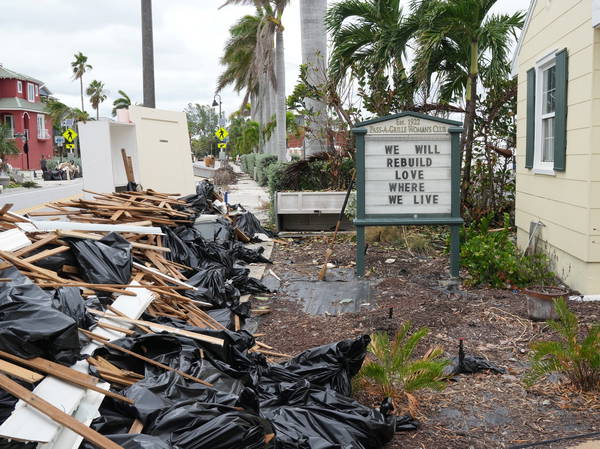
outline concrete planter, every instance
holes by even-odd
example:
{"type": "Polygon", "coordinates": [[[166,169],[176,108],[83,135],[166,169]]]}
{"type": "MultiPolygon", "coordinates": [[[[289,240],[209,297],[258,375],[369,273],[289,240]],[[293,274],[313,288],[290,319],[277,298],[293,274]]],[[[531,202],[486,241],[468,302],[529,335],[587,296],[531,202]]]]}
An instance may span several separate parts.
{"type": "Polygon", "coordinates": [[[8,185],[10,182],[10,177],[6,175],[0,175],[0,186],[4,187],[8,185]]]}
{"type": "MultiPolygon", "coordinates": [[[[336,223],[345,198],[346,192],[342,191],[321,191],[317,192],[307,191],[295,191],[291,192],[277,192],[275,202],[275,213],[277,220],[277,228],[281,231],[328,231],[333,229],[336,223]]],[[[345,217],[340,228],[343,230],[349,230],[353,228],[352,223],[345,217]]]]}
{"type": "Polygon", "coordinates": [[[554,308],[553,300],[562,297],[567,298],[570,293],[566,290],[561,288],[545,287],[543,288],[534,288],[522,290],[526,296],[527,300],[527,307],[529,318],[535,321],[555,320],[559,318],[554,308]]]}

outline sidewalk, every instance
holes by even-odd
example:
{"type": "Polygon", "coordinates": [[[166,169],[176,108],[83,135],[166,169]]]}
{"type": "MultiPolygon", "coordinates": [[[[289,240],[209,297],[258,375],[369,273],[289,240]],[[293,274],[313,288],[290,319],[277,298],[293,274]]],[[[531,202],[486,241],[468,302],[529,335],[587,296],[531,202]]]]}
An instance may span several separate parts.
{"type": "Polygon", "coordinates": [[[253,213],[260,221],[264,223],[268,221],[268,206],[270,200],[268,192],[266,188],[260,186],[246,174],[235,163],[230,163],[235,173],[241,174],[237,184],[230,186],[228,203],[233,204],[240,204],[253,213]]]}
{"type": "Polygon", "coordinates": [[[0,195],[0,204],[13,203],[13,211],[21,211],[25,209],[31,209],[48,202],[60,200],[82,194],[83,182],[83,178],[78,178],[70,181],[35,181],[42,187],[38,188],[23,188],[5,189],[0,195]]]}

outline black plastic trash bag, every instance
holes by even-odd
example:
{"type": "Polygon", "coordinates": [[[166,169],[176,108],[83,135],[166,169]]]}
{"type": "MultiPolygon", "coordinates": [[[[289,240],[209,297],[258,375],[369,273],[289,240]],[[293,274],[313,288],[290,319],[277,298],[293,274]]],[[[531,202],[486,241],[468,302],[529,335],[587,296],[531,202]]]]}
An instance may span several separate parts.
{"type": "Polygon", "coordinates": [[[88,329],[93,326],[96,322],[93,315],[87,312],[85,302],[78,287],[59,287],[54,293],[52,300],[52,304],[54,308],[73,318],[76,322],[78,327],[81,328],[88,329]]]}
{"type": "MultiPolygon", "coordinates": [[[[180,449],[176,446],[174,446],[158,437],[144,434],[121,434],[105,435],[111,440],[118,444],[124,449],[180,449]]],[[[86,441],[84,441],[80,447],[80,449],[97,449],[97,446],[86,441]]]]}
{"type": "Polygon", "coordinates": [[[488,360],[478,356],[466,355],[464,352],[463,339],[459,339],[459,347],[458,356],[452,359],[449,365],[446,366],[444,370],[444,374],[449,376],[461,374],[470,374],[487,371],[497,374],[506,374],[506,369],[497,365],[494,363],[488,360]]]}
{"type": "Polygon", "coordinates": [[[11,281],[0,283],[0,306],[12,302],[29,302],[41,306],[51,306],[51,297],[43,290],[13,266],[0,271],[0,277],[10,279],[11,281]]]}
{"type": "Polygon", "coordinates": [[[81,276],[88,282],[96,284],[130,284],[132,267],[131,244],[117,233],[111,233],[97,241],[86,239],[68,239],[69,243],[77,261],[80,269],[81,276]]]}
{"type": "MultiPolygon", "coordinates": [[[[70,317],[48,305],[40,305],[29,302],[16,301],[0,305],[0,350],[25,358],[41,357],[70,366],[77,361],[80,355],[81,346],[79,340],[76,322],[70,317]]],[[[46,298],[40,298],[43,303],[46,298]]]]}
{"type": "Polygon", "coordinates": [[[166,254],[166,258],[171,261],[185,265],[192,268],[196,268],[199,263],[198,255],[194,251],[190,245],[182,240],[174,231],[167,227],[163,227],[162,230],[165,235],[163,237],[163,245],[171,250],[166,254]]]}
{"type": "Polygon", "coordinates": [[[369,335],[364,335],[353,340],[349,339],[332,344],[325,345],[307,350],[280,366],[289,372],[295,374],[317,386],[329,387],[339,393],[349,396],[351,392],[351,378],[357,374],[361,367],[365,357],[370,340],[369,335]]]}
{"type": "Polygon", "coordinates": [[[145,426],[144,432],[157,436],[164,440],[168,440],[173,446],[182,449],[243,449],[261,449],[274,447],[274,440],[265,445],[265,437],[274,432],[269,421],[253,413],[240,410],[236,407],[210,403],[204,403],[192,400],[182,402],[157,414],[150,423],[145,426]]]}
{"type": "Polygon", "coordinates": [[[257,249],[252,249],[245,246],[239,242],[235,242],[233,249],[233,254],[236,259],[248,263],[265,263],[272,264],[272,261],[263,256],[264,248],[260,247],[257,249]]]}
{"type": "Polygon", "coordinates": [[[251,212],[247,211],[245,213],[241,214],[235,216],[235,226],[245,233],[248,237],[252,238],[255,234],[260,233],[267,235],[268,237],[272,237],[275,235],[270,231],[266,230],[261,224],[259,220],[251,212]]]}
{"type": "MultiPolygon", "coordinates": [[[[67,265],[72,266],[77,266],[77,261],[74,256],[72,251],[68,250],[57,254],[52,255],[36,261],[35,264],[37,266],[48,269],[57,273],[62,271],[63,266],[67,265]]],[[[48,249],[55,247],[51,245],[46,245],[38,249],[40,250],[30,254],[33,255],[48,249]]]]}
{"type": "Polygon", "coordinates": [[[395,431],[395,416],[387,416],[378,410],[367,407],[348,397],[340,394],[328,388],[319,388],[311,386],[310,382],[304,380],[294,384],[282,383],[278,385],[278,392],[272,399],[261,402],[261,414],[271,422],[275,430],[278,448],[318,449],[322,448],[359,449],[380,449],[386,443],[392,439],[395,431]]]}

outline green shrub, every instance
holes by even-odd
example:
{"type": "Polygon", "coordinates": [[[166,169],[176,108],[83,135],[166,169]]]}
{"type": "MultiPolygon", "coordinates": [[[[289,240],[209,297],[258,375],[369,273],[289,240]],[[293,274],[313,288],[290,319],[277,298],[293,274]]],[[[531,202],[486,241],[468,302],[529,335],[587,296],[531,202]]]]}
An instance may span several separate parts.
{"type": "Polygon", "coordinates": [[[275,223],[275,214],[274,210],[275,198],[276,192],[283,190],[282,187],[282,182],[284,178],[284,174],[285,170],[289,164],[281,162],[275,162],[267,167],[266,171],[267,173],[267,185],[270,198],[270,205],[269,216],[271,223],[275,223]]]}
{"type": "Polygon", "coordinates": [[[510,217],[505,213],[504,229],[492,232],[489,229],[489,219],[484,219],[464,230],[461,248],[461,263],[469,272],[471,278],[467,283],[474,285],[489,285],[493,287],[503,287],[508,284],[521,287],[527,285],[551,282],[555,280],[554,274],[549,270],[549,258],[543,254],[522,255],[519,251],[510,234],[510,217]]]}
{"type": "Polygon", "coordinates": [[[413,354],[419,342],[430,333],[429,329],[424,326],[410,335],[411,323],[406,321],[400,327],[392,342],[386,332],[379,332],[372,335],[372,340],[369,346],[369,350],[377,360],[365,362],[358,375],[371,380],[381,388],[383,394],[393,398],[403,394],[410,393],[422,389],[429,388],[440,390],[445,388],[443,371],[450,361],[440,358],[442,352],[441,348],[434,348],[429,351],[421,358],[414,358],[413,354]]]}
{"type": "Polygon", "coordinates": [[[256,156],[256,160],[255,164],[256,168],[256,180],[258,184],[262,186],[266,186],[268,182],[267,174],[267,170],[269,166],[278,161],[278,157],[276,155],[266,154],[260,154],[256,156]]]}
{"type": "Polygon", "coordinates": [[[246,155],[246,173],[252,177],[253,177],[256,158],[257,154],[255,153],[251,153],[246,155]]]}
{"type": "Polygon", "coordinates": [[[564,374],[575,387],[585,391],[600,390],[600,323],[596,323],[592,327],[588,328],[586,336],[580,336],[580,330],[576,315],[568,309],[567,302],[562,298],[554,300],[554,307],[560,320],[548,322],[549,327],[559,334],[559,341],[546,341],[536,342],[531,345],[532,351],[531,357],[532,367],[525,380],[527,384],[531,385],[547,374],[555,372],[564,374]]]}

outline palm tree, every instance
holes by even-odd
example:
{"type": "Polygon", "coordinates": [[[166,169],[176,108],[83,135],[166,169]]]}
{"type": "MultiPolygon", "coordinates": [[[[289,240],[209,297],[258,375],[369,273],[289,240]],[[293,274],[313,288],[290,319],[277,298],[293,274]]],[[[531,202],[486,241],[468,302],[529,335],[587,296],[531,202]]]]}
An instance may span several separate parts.
{"type": "Polygon", "coordinates": [[[90,120],[90,116],[88,112],[81,110],[77,108],[73,108],[69,110],[68,118],[73,118],[75,122],[75,123],[80,122],[84,122],[84,123],[90,120]]]}
{"type": "Polygon", "coordinates": [[[131,100],[129,96],[122,90],[118,90],[120,97],[116,98],[113,102],[112,116],[116,116],[118,108],[119,109],[125,109],[129,108],[130,105],[131,107],[131,100]]]}
{"type": "Polygon", "coordinates": [[[79,52],[74,55],[75,60],[71,62],[71,65],[73,73],[73,79],[75,80],[80,79],[80,90],[82,111],[85,111],[84,107],[83,90],[83,74],[92,69],[91,65],[87,63],[88,57],[79,52]]]}
{"type": "MultiPolygon", "coordinates": [[[[289,0],[227,0],[223,6],[231,4],[251,4],[257,7],[262,13],[262,17],[257,27],[256,46],[252,62],[251,70],[255,75],[263,92],[259,96],[259,101],[264,104],[269,101],[267,92],[275,90],[276,94],[274,99],[276,122],[277,123],[275,137],[276,151],[280,160],[284,160],[287,152],[286,145],[286,136],[285,117],[286,107],[285,84],[285,64],[282,16],[289,0]]],[[[263,117],[262,124],[264,125],[271,117],[263,117]]]]}
{"type": "Polygon", "coordinates": [[[96,119],[99,119],[99,106],[101,102],[105,101],[107,97],[107,93],[104,87],[104,83],[97,80],[93,80],[90,84],[86,90],[86,94],[90,97],[90,102],[92,106],[96,111],[96,119]]]}
{"type": "Polygon", "coordinates": [[[16,155],[20,153],[19,149],[16,144],[13,136],[11,128],[6,124],[4,122],[0,122],[0,174],[5,173],[8,166],[6,159],[6,157],[12,155],[16,155]]]}
{"type": "Polygon", "coordinates": [[[56,131],[60,131],[62,121],[68,117],[70,113],[70,109],[68,106],[56,99],[49,96],[46,100],[42,100],[45,102],[44,108],[46,113],[52,122],[53,127],[56,131]]]}
{"type": "MultiPolygon", "coordinates": [[[[302,0],[300,5],[302,57],[302,62],[307,68],[307,79],[313,85],[322,86],[326,83],[325,75],[327,68],[326,64],[327,58],[327,35],[325,23],[325,18],[327,10],[327,0],[302,0]]],[[[305,137],[305,152],[307,156],[323,151],[320,137],[325,136],[327,117],[327,105],[322,101],[305,98],[306,107],[311,113],[310,117],[312,133],[305,137]]]]}
{"type": "Polygon", "coordinates": [[[333,82],[340,83],[349,72],[360,83],[368,84],[371,92],[364,96],[365,108],[378,115],[385,115],[392,112],[394,101],[404,105],[412,103],[414,90],[410,88],[410,84],[404,62],[408,45],[418,29],[418,21],[411,15],[404,13],[400,0],[341,0],[330,8],[326,17],[326,24],[332,35],[332,52],[329,63],[329,72],[333,82]]]}
{"type": "Polygon", "coordinates": [[[433,75],[441,85],[440,92],[443,100],[460,99],[464,98],[465,107],[464,128],[461,144],[463,160],[462,193],[463,206],[470,184],[470,178],[474,137],[474,123],[478,81],[485,85],[491,83],[494,79],[505,78],[509,72],[509,64],[508,60],[512,42],[516,37],[516,32],[523,27],[524,13],[518,12],[511,15],[503,14],[490,14],[490,10],[498,0],[416,0],[415,5],[420,8],[419,19],[422,25],[418,31],[415,61],[415,73],[418,80],[429,83],[433,75]]]}

